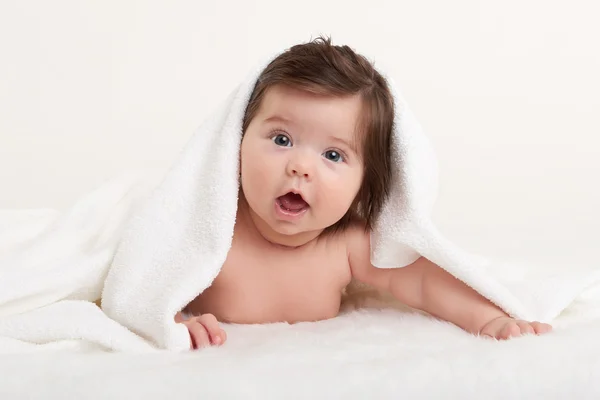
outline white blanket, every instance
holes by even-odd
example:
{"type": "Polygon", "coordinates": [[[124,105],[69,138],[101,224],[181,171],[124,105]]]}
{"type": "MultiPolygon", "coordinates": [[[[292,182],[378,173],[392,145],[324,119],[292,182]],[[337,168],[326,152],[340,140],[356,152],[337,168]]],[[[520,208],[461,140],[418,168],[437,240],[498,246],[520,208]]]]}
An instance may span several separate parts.
{"type": "Polygon", "coordinates": [[[161,352],[150,354],[117,353],[113,354],[57,352],[37,352],[33,354],[2,355],[0,362],[0,399],[110,399],[119,398],[149,400],[170,398],[249,399],[481,399],[600,399],[600,347],[596,344],[600,333],[600,319],[566,327],[557,326],[552,334],[498,342],[467,335],[455,326],[418,315],[387,311],[363,310],[334,319],[315,323],[226,326],[228,341],[226,346],[187,353],[161,352]]]}
{"type": "MultiPolygon", "coordinates": [[[[243,114],[258,75],[267,63],[261,63],[199,128],[162,182],[148,195],[136,189],[135,180],[128,177],[111,182],[85,198],[64,215],[45,215],[40,219],[3,226],[0,233],[0,351],[12,351],[27,348],[32,344],[47,344],[51,346],[86,346],[91,343],[108,349],[149,352],[154,349],[184,350],[189,348],[189,336],[185,327],[173,321],[174,314],[211,284],[221,268],[231,244],[237,204],[238,182],[238,159],[243,114]],[[102,294],[102,311],[93,303],[102,294]]],[[[530,266],[499,265],[459,249],[437,231],[430,217],[437,190],[437,166],[430,144],[394,83],[390,80],[396,105],[394,140],[394,181],[391,196],[372,235],[372,263],[378,267],[389,268],[406,266],[420,255],[425,256],[474,288],[513,316],[533,320],[551,321],[572,302],[600,279],[600,268],[574,268],[551,271],[530,266]]]]}

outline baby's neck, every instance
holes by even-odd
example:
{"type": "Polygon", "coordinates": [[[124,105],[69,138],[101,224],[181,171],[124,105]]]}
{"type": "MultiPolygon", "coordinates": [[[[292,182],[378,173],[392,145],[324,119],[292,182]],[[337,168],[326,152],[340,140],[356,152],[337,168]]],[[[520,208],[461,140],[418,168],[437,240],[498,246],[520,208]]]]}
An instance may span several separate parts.
{"type": "Polygon", "coordinates": [[[307,245],[315,241],[320,235],[322,231],[314,231],[304,232],[293,235],[287,235],[276,232],[257,215],[252,211],[244,197],[240,194],[238,205],[238,221],[246,226],[249,231],[255,233],[265,241],[265,244],[281,249],[296,249],[307,245]]]}

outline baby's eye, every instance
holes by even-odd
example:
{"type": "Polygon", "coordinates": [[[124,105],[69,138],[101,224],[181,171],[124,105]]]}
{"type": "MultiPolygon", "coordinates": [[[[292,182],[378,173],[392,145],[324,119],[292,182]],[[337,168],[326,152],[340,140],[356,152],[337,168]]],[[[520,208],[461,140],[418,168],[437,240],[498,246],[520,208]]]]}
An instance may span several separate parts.
{"type": "Polygon", "coordinates": [[[275,136],[272,139],[276,145],[277,144],[279,146],[288,147],[291,143],[288,137],[282,134],[279,134],[275,136]]]}
{"type": "Polygon", "coordinates": [[[324,153],[324,154],[327,159],[334,162],[338,162],[343,161],[343,159],[342,155],[338,152],[334,150],[329,150],[324,153]]]}

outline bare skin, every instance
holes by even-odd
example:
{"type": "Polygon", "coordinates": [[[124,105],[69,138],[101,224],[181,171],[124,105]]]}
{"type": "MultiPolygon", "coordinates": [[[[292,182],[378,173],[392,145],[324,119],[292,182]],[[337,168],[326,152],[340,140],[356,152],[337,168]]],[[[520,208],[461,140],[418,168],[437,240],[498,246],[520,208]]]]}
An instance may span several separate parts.
{"type": "Polygon", "coordinates": [[[339,311],[342,291],[350,281],[351,276],[344,242],[338,238],[325,238],[313,240],[300,247],[292,248],[276,245],[265,240],[257,231],[247,213],[248,207],[241,199],[235,228],[232,247],[219,274],[210,287],[188,305],[187,311],[194,315],[206,313],[213,314],[219,321],[232,323],[247,324],[267,323],[285,321],[292,323],[302,321],[316,321],[335,317],[339,311]]]}
{"type": "Polygon", "coordinates": [[[211,285],[185,308],[186,313],[195,315],[186,321],[179,312],[175,320],[186,325],[190,334],[191,349],[224,344],[227,338],[219,323],[257,324],[279,322],[317,321],[335,317],[339,314],[343,290],[353,278],[380,290],[389,292],[402,303],[452,323],[471,333],[498,339],[506,339],[524,334],[541,334],[551,330],[550,325],[513,319],[476,292],[425,258],[420,258],[411,265],[394,269],[380,269],[370,265],[369,235],[357,225],[333,237],[321,234],[346,213],[358,191],[363,177],[363,162],[354,143],[361,102],[358,96],[334,97],[317,96],[286,87],[275,86],[267,91],[259,110],[245,133],[241,148],[241,188],[232,246],[219,274],[211,285]],[[278,198],[291,191],[301,194],[307,205],[302,213],[295,217],[286,216],[277,205],[278,198]]]}

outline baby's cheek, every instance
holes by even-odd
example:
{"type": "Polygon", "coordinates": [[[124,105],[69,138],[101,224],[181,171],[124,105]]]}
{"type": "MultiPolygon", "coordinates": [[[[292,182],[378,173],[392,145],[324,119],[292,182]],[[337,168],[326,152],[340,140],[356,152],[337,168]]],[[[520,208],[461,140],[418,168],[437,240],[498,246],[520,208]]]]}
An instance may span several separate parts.
{"type": "Polygon", "coordinates": [[[274,166],[271,166],[267,163],[265,158],[258,157],[253,154],[250,154],[242,159],[241,168],[241,177],[243,190],[248,198],[258,201],[267,194],[271,194],[273,183],[273,170],[274,166]]]}
{"type": "Polygon", "coordinates": [[[251,146],[247,146],[242,148],[241,162],[241,175],[246,177],[251,178],[256,176],[260,171],[260,169],[265,168],[261,164],[254,150],[251,146]]]}
{"type": "Polygon", "coordinates": [[[329,205],[331,212],[344,214],[350,207],[358,191],[344,181],[337,180],[332,182],[326,186],[328,188],[321,191],[324,195],[322,198],[322,202],[329,205]]]}
{"type": "Polygon", "coordinates": [[[258,162],[247,163],[246,168],[242,171],[242,175],[246,175],[253,185],[257,185],[258,189],[263,188],[271,182],[271,177],[272,173],[268,165],[264,163],[257,160],[258,162]]]}

